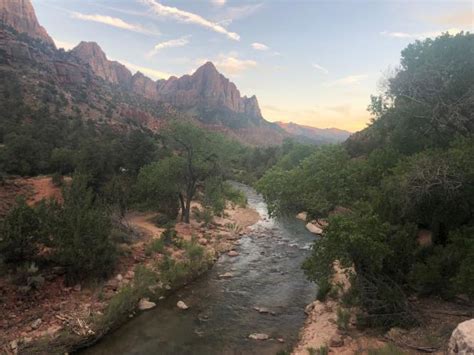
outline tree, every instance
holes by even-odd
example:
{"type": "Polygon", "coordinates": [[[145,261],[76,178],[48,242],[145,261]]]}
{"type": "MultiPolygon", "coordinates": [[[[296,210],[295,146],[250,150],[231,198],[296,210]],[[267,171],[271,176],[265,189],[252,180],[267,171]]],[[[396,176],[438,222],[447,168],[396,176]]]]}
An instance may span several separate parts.
{"type": "Polygon", "coordinates": [[[57,205],[55,227],[53,233],[54,237],[55,253],[58,262],[66,268],[68,282],[73,283],[84,279],[105,277],[113,272],[116,254],[116,248],[109,238],[111,227],[110,219],[105,210],[97,200],[92,190],[87,184],[87,177],[76,174],[73,178],[71,185],[64,190],[64,202],[62,206],[57,205]]]}
{"type": "Polygon", "coordinates": [[[173,152],[174,156],[166,159],[173,159],[173,169],[176,174],[179,201],[181,208],[181,219],[187,223],[190,223],[190,218],[191,202],[195,195],[199,184],[201,184],[207,179],[212,176],[219,176],[222,172],[222,157],[219,152],[219,144],[221,141],[217,135],[208,133],[202,129],[189,124],[183,124],[173,123],[163,135],[164,142],[173,152]]]}

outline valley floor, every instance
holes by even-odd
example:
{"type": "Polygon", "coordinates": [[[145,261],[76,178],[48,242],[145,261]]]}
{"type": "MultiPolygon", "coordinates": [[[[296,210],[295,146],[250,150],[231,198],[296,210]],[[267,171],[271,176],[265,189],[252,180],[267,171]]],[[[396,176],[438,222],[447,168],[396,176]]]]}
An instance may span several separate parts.
{"type": "MultiPolygon", "coordinates": [[[[107,307],[117,298],[124,287],[134,283],[136,266],[145,266],[151,269],[164,257],[161,253],[149,253],[147,250],[152,242],[160,237],[164,229],[156,227],[151,221],[156,215],[152,213],[130,212],[120,222],[129,232],[133,242],[120,245],[121,253],[114,276],[102,283],[85,285],[79,284],[69,287],[64,283],[64,271],[58,267],[47,268],[43,275],[45,282],[41,288],[28,294],[22,294],[13,282],[11,274],[5,273],[0,277],[0,312],[3,316],[0,325],[0,353],[12,354],[19,353],[41,353],[48,348],[48,344],[55,344],[50,353],[63,353],[75,348],[76,344],[90,343],[104,335],[107,330],[99,329],[97,320],[107,312],[107,307]]],[[[217,216],[209,227],[204,227],[193,218],[190,224],[176,223],[176,229],[179,239],[188,241],[194,237],[205,250],[206,257],[210,259],[210,267],[220,253],[232,250],[240,235],[248,227],[257,222],[260,217],[258,213],[252,209],[228,205],[224,218],[217,216]]],[[[34,196],[50,197],[58,192],[54,189],[50,178],[46,177],[28,181],[10,182],[10,186],[17,186],[16,194],[21,191],[27,196],[30,204],[39,200],[34,196]]],[[[167,250],[174,260],[179,260],[183,257],[183,251],[170,245],[167,250]]],[[[130,310],[130,317],[134,315],[137,305],[133,304],[135,309],[130,310]]],[[[167,287],[164,293],[173,291],[167,287]]]]}

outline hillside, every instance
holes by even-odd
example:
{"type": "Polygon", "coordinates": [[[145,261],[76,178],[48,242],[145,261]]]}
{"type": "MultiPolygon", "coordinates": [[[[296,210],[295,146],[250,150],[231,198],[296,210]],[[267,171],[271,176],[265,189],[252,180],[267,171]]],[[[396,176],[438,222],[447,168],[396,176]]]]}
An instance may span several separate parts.
{"type": "Polygon", "coordinates": [[[0,5],[0,50],[2,54],[0,62],[0,73],[3,85],[17,83],[27,105],[38,106],[35,98],[46,97],[51,110],[58,113],[69,114],[74,113],[97,123],[106,124],[127,130],[136,126],[156,131],[171,119],[190,120],[211,130],[221,132],[244,143],[255,145],[271,145],[280,143],[287,134],[276,125],[268,122],[262,117],[256,96],[242,97],[236,85],[220,74],[212,63],[208,62],[196,70],[194,74],[154,81],[139,72],[133,74],[123,65],[115,61],[110,61],[97,43],[91,42],[82,42],[71,51],[58,50],[44,28],[38,23],[32,6],[29,0],[19,1],[1,0],[0,5]]]}
{"type": "Polygon", "coordinates": [[[288,123],[279,121],[281,122],[274,122],[289,134],[296,136],[304,140],[309,140],[318,143],[338,143],[346,140],[351,134],[351,132],[335,128],[328,128],[324,129],[303,125],[301,125],[291,122],[288,123]]]}

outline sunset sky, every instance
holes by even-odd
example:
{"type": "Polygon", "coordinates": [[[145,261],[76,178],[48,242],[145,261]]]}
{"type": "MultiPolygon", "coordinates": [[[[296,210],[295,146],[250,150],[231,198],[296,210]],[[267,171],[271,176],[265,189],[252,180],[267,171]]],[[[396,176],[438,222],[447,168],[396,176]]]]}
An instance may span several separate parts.
{"type": "Polygon", "coordinates": [[[155,79],[192,73],[199,65],[209,60],[215,63],[218,69],[236,83],[242,95],[257,95],[265,119],[272,121],[289,121],[322,128],[334,127],[355,131],[364,128],[370,117],[366,110],[371,94],[378,93],[380,79],[396,69],[401,51],[408,43],[444,32],[473,31],[473,13],[474,1],[336,1],[260,0],[254,1],[218,0],[33,0],[39,21],[48,31],[59,47],[70,49],[82,40],[98,42],[110,59],[118,60],[134,71],[138,70],[155,79]]]}

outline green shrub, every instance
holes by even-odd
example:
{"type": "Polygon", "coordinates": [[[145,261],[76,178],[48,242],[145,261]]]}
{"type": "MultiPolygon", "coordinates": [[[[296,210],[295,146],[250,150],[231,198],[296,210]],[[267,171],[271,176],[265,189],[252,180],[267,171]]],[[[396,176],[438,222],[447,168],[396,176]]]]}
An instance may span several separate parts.
{"type": "Polygon", "coordinates": [[[169,245],[176,244],[177,242],[177,233],[175,229],[170,225],[168,225],[164,232],[162,234],[160,239],[162,240],[165,245],[169,245]]]}
{"type": "Polygon", "coordinates": [[[66,268],[67,281],[71,283],[90,278],[105,278],[113,272],[117,252],[116,247],[110,240],[111,225],[110,218],[103,207],[97,202],[91,189],[87,187],[87,178],[76,174],[73,179],[72,185],[64,190],[64,204],[57,207],[57,217],[54,238],[56,249],[55,255],[58,262],[66,268]]]}
{"type": "Polygon", "coordinates": [[[406,353],[394,345],[392,344],[388,344],[383,347],[379,349],[368,349],[368,354],[371,355],[402,355],[406,354],[406,353]]]}
{"type": "Polygon", "coordinates": [[[147,255],[151,255],[153,253],[158,253],[163,254],[165,250],[165,248],[164,250],[165,245],[164,241],[160,238],[161,239],[154,239],[147,247],[145,252],[147,255]]]}
{"type": "Polygon", "coordinates": [[[53,185],[57,187],[61,187],[63,185],[64,181],[63,176],[59,173],[54,173],[52,176],[52,181],[53,185]]]}
{"type": "Polygon", "coordinates": [[[337,318],[336,323],[338,327],[339,330],[346,331],[348,330],[350,317],[351,315],[349,310],[342,308],[338,308],[337,311],[337,318]]]}
{"type": "Polygon", "coordinates": [[[325,301],[332,288],[331,283],[325,278],[326,279],[321,279],[318,285],[318,289],[316,299],[322,302],[323,301],[325,301]]]}
{"type": "Polygon", "coordinates": [[[18,201],[17,206],[12,209],[1,223],[0,228],[0,255],[4,258],[5,262],[10,263],[14,262],[17,263],[27,261],[32,261],[36,257],[38,249],[38,244],[44,240],[44,229],[40,217],[35,209],[27,205],[24,199],[18,201]]]}
{"type": "Polygon", "coordinates": [[[160,228],[165,227],[169,227],[172,223],[176,222],[175,221],[165,214],[158,214],[157,216],[152,219],[153,224],[160,228]]]}
{"type": "Polygon", "coordinates": [[[213,219],[213,213],[211,209],[207,207],[205,207],[201,210],[198,208],[193,209],[194,218],[200,223],[202,223],[206,226],[208,226],[212,223],[213,219]]]}

